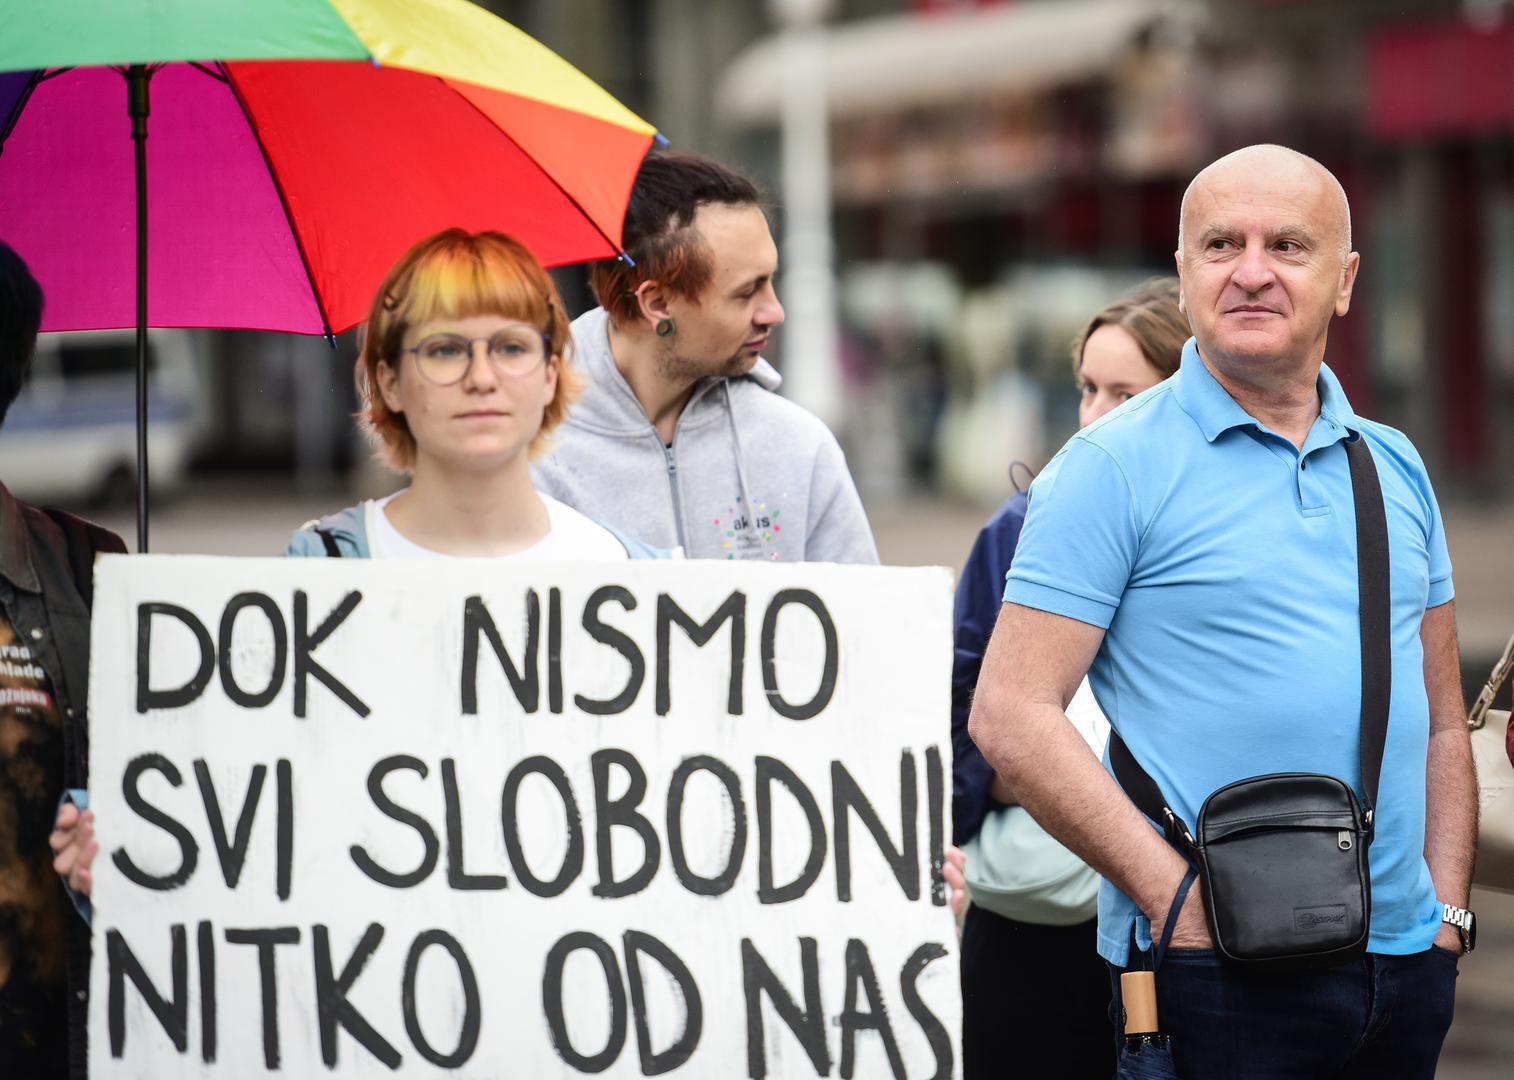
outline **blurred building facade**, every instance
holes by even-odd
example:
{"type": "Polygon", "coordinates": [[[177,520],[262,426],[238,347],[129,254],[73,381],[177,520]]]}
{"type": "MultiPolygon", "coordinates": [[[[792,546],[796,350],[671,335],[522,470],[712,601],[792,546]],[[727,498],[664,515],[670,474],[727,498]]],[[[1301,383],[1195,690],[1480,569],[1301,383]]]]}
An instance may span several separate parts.
{"type": "MultiPolygon", "coordinates": [[[[876,494],[940,487],[990,500],[1002,492],[1009,459],[1040,465],[1076,424],[1066,345],[1082,320],[1121,288],[1151,273],[1170,273],[1179,198],[1189,176],[1210,159],[1246,142],[1279,141],[1316,156],[1339,176],[1351,197],[1363,272],[1352,313],[1334,328],[1328,358],[1363,411],[1409,430],[1450,496],[1484,500],[1514,491],[1514,5],[1497,0],[923,0],[833,0],[824,46],[843,335],[841,366],[851,408],[841,424],[866,485],[876,494]]],[[[777,4],[760,0],[494,0],[488,5],[551,45],[657,123],[675,145],[710,150],[749,167],[776,189],[783,67],[777,4]]]]}
{"type": "MultiPolygon", "coordinates": [[[[1068,345],[1084,320],[1124,288],[1149,275],[1171,272],[1180,193],[1195,170],[1225,151],[1255,141],[1279,141],[1316,156],[1339,176],[1351,197],[1363,268],[1352,313],[1333,328],[1328,356],[1360,410],[1409,431],[1446,497],[1476,502],[1514,495],[1514,0],[902,0],[805,0],[825,14],[823,54],[841,343],[837,363],[847,405],[836,422],[867,495],[874,500],[940,490],[993,504],[1008,490],[1011,461],[1038,469],[1077,424],[1068,345]]],[[[489,7],[551,46],[659,127],[675,146],[708,151],[752,170],[781,201],[779,121],[786,77],[780,16],[800,0],[482,0],[489,7]]],[[[365,456],[350,427],[352,342],[284,341],[272,335],[223,335],[208,371],[202,462],[290,466],[303,478],[339,472],[365,456]]],[[[557,273],[573,308],[590,302],[578,268],[557,273]]],[[[800,366],[828,359],[783,355],[779,334],[777,362],[800,366]]]]}

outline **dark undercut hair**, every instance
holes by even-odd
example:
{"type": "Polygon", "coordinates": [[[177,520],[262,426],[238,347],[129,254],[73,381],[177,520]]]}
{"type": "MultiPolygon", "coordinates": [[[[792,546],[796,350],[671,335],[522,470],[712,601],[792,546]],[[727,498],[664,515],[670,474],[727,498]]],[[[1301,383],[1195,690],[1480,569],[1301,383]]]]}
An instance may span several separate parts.
{"type": "Polygon", "coordinates": [[[42,289],[21,257],[9,246],[0,241],[0,424],[19,393],[30,371],[44,303],[42,289]]]}
{"type": "Polygon", "coordinates": [[[618,327],[635,321],[640,308],[634,292],[646,281],[655,281],[681,297],[694,298],[708,285],[713,270],[707,245],[692,224],[700,206],[762,207],[762,195],[753,180],[708,157],[686,152],[653,152],[644,160],[632,190],[623,229],[622,246],[635,265],[618,258],[595,263],[590,270],[590,283],[596,298],[618,327]]]}

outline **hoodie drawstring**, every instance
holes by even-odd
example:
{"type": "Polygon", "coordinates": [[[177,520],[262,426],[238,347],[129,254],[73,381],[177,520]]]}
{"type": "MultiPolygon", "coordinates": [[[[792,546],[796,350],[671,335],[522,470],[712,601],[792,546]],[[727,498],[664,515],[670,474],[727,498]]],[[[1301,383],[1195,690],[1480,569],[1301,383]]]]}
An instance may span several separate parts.
{"type": "Polygon", "coordinates": [[[734,457],[738,479],[738,484],[742,501],[746,509],[747,530],[756,542],[761,542],[756,523],[756,510],[751,501],[746,478],[741,440],[735,419],[730,389],[730,379],[722,379],[722,386],[734,457]]]}

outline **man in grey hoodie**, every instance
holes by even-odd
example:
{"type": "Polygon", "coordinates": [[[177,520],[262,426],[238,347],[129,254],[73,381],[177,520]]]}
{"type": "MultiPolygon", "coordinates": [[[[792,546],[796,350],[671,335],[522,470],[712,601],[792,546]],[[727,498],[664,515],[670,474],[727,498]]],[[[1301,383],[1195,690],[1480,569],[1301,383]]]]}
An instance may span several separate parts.
{"type": "Polygon", "coordinates": [[[818,418],[775,393],[782,378],[759,354],[784,316],[772,284],[778,256],[754,183],[724,165],[691,153],[653,153],[642,165],[628,208],[622,241],[630,260],[608,260],[591,268],[591,284],[601,305],[574,321],[575,361],[590,379],[588,390],[554,434],[552,449],[532,467],[536,487],[590,516],[657,547],[679,547],[691,558],[877,563],[878,553],[858,495],[836,438],[818,418]]]}

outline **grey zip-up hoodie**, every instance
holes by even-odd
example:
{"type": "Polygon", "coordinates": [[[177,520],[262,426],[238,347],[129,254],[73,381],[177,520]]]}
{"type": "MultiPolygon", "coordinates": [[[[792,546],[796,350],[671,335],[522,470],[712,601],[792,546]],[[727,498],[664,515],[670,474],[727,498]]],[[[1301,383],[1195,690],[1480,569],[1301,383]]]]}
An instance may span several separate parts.
{"type": "Polygon", "coordinates": [[[607,313],[597,307],[574,321],[575,362],[589,379],[588,389],[553,435],[549,452],[532,465],[535,486],[589,516],[656,547],[681,547],[689,558],[878,563],[874,539],[840,447],[828,427],[804,409],[774,393],[782,378],[764,359],[741,378],[708,377],[698,382],[678,421],[672,446],[666,446],[617,367],[610,349],[607,313]]]}

